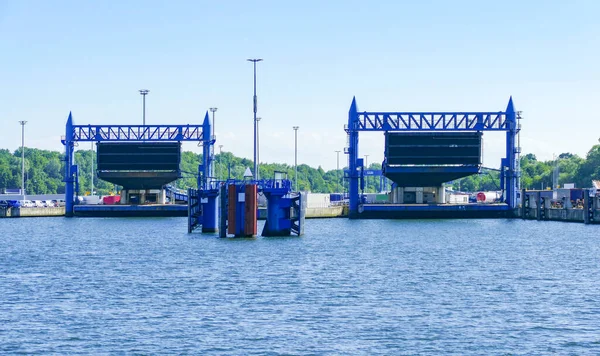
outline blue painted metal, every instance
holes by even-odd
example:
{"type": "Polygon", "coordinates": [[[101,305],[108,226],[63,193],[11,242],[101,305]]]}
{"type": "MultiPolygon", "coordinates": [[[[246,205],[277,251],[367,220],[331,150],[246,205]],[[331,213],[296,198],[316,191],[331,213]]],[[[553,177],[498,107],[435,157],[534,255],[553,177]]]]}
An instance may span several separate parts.
{"type": "Polygon", "coordinates": [[[246,214],[245,209],[245,184],[236,185],[236,198],[235,202],[229,202],[229,204],[236,204],[236,211],[237,215],[234,217],[235,221],[235,236],[245,236],[245,218],[246,214]],[[244,199],[240,199],[243,195],[244,199]]]}
{"type": "Polygon", "coordinates": [[[360,131],[441,131],[508,131],[509,122],[505,112],[396,112],[392,113],[378,112],[357,112],[357,117],[353,128],[349,123],[349,129],[354,129],[360,131]]]}
{"type": "MultiPolygon", "coordinates": [[[[382,192],[387,191],[388,187],[388,181],[387,177],[385,177],[382,170],[372,169],[363,169],[363,174],[362,178],[368,177],[370,176],[379,177],[379,191],[382,192]]],[[[349,176],[349,171],[350,170],[346,169],[342,172],[344,172],[344,178],[348,178],[349,176]]]]}
{"type": "Polygon", "coordinates": [[[72,114],[70,111],[66,126],[66,133],[64,141],[65,149],[65,172],[64,176],[65,188],[65,214],[68,218],[73,216],[74,196],[74,187],[75,179],[73,173],[74,144],[73,129],[73,121],[72,114]]]}
{"type": "Polygon", "coordinates": [[[306,215],[307,201],[307,192],[299,192],[293,197],[291,199],[293,214],[291,221],[291,231],[297,235],[300,236],[304,234],[305,219],[306,215]]]}
{"type": "Polygon", "coordinates": [[[199,196],[199,190],[191,188],[188,188],[187,194],[188,198],[187,210],[188,229],[188,233],[191,233],[201,225],[202,213],[202,207],[200,203],[199,196]]]}
{"type": "MultiPolygon", "coordinates": [[[[214,179],[212,169],[212,163],[213,159],[212,152],[212,147],[215,141],[214,138],[207,134],[208,135],[203,135],[203,162],[199,169],[202,169],[202,174],[200,198],[201,199],[203,216],[202,223],[202,232],[218,232],[218,201],[219,191],[218,187],[213,187],[211,184],[214,179]]],[[[212,132],[210,119],[207,111],[202,127],[202,131],[208,133],[212,132]]]]}
{"type": "Polygon", "coordinates": [[[345,151],[349,156],[349,193],[350,207],[349,216],[354,217],[358,216],[359,196],[359,184],[364,174],[361,170],[362,165],[358,156],[359,131],[506,131],[506,156],[502,163],[503,187],[506,193],[505,201],[509,207],[516,208],[516,194],[518,179],[518,172],[516,166],[516,136],[519,130],[516,121],[516,113],[511,96],[506,112],[488,112],[359,112],[357,108],[356,99],[353,97],[348,116],[348,123],[345,128],[349,138],[349,146],[345,151]]]}
{"type": "Polygon", "coordinates": [[[348,124],[349,146],[347,150],[349,157],[349,197],[350,195],[349,207],[350,215],[358,213],[359,195],[359,179],[360,175],[358,163],[358,147],[359,141],[358,118],[358,112],[355,98],[353,98],[349,111],[348,118],[348,124]]]}
{"type": "Polygon", "coordinates": [[[211,148],[215,141],[210,135],[211,129],[211,125],[208,112],[206,113],[202,127],[202,131],[208,134],[202,135],[203,151],[203,161],[202,165],[203,169],[202,173],[203,179],[201,183],[201,188],[205,190],[209,188],[208,186],[213,178],[211,163],[213,158],[211,156],[211,148]]]}
{"type": "Polygon", "coordinates": [[[291,181],[285,179],[281,180],[277,179],[263,182],[266,183],[261,187],[264,194],[267,199],[267,218],[262,232],[262,236],[286,236],[290,235],[292,226],[292,219],[291,212],[292,200],[289,196],[291,189],[291,181]]]}
{"type": "Polygon", "coordinates": [[[518,131],[516,119],[516,110],[515,112],[513,101],[511,95],[506,111],[506,154],[505,161],[507,169],[502,172],[505,177],[504,182],[506,186],[502,186],[505,190],[505,202],[512,208],[516,208],[517,204],[517,194],[518,186],[517,188],[518,173],[516,167],[516,138],[518,131]]]}
{"type": "Polygon", "coordinates": [[[218,232],[218,202],[219,190],[213,189],[209,190],[203,190],[201,195],[202,215],[202,232],[208,233],[211,232],[218,232]]]}
{"type": "Polygon", "coordinates": [[[180,201],[187,202],[188,200],[188,193],[183,191],[176,188],[171,185],[167,185],[165,188],[167,195],[171,200],[171,202],[180,201]]]}
{"type": "Polygon", "coordinates": [[[283,197],[288,193],[280,193],[273,191],[265,191],[264,193],[267,198],[267,218],[262,232],[262,236],[290,236],[292,223],[291,220],[291,199],[283,197]]]}
{"type": "Polygon", "coordinates": [[[207,137],[210,141],[210,132],[205,133],[203,125],[106,125],[73,125],[71,129],[74,141],[89,142],[103,142],[146,141],[152,142],[161,141],[161,142],[168,141],[206,141],[207,137]]]}

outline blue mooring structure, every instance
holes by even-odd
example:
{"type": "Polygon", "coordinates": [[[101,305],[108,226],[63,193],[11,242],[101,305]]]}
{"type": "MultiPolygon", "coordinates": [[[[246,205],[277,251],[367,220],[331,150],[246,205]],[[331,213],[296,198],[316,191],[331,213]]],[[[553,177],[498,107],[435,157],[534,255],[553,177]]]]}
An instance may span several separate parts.
{"type": "MultiPolygon", "coordinates": [[[[385,217],[395,217],[394,212],[405,212],[427,213],[427,211],[458,210],[466,210],[466,207],[418,206],[395,206],[391,204],[386,206],[362,205],[360,199],[359,188],[364,189],[364,175],[363,159],[359,157],[359,132],[384,132],[386,136],[386,147],[385,158],[382,166],[383,174],[400,186],[407,187],[442,186],[443,191],[443,183],[465,176],[478,173],[481,167],[481,136],[484,131],[498,131],[506,133],[506,156],[501,160],[500,177],[500,186],[504,193],[502,201],[506,204],[495,206],[467,207],[473,210],[500,211],[513,211],[517,206],[517,195],[520,175],[518,161],[520,150],[516,141],[520,128],[519,119],[511,96],[505,111],[475,112],[395,112],[359,111],[354,97],[349,110],[348,122],[344,129],[348,135],[349,146],[344,150],[349,157],[349,168],[345,178],[349,180],[349,218],[357,218],[367,216],[369,212],[385,217]]],[[[405,214],[405,216],[420,216],[417,214],[405,214]]]]}

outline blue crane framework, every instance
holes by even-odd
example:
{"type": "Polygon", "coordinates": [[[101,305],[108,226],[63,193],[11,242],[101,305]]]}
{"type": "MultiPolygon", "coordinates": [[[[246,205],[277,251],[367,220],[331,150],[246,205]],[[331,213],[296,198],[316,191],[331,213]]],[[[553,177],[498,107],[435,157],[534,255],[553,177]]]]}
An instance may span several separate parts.
{"type": "MultiPolygon", "coordinates": [[[[198,166],[197,189],[189,189],[186,197],[172,188],[166,187],[181,200],[188,200],[188,233],[202,225],[202,232],[216,232],[221,225],[221,236],[225,237],[226,221],[230,218],[239,220],[239,216],[228,218],[226,210],[227,204],[239,204],[239,202],[228,202],[226,195],[222,195],[221,204],[224,211],[221,215],[221,222],[218,221],[218,199],[220,190],[224,191],[228,185],[235,185],[237,190],[254,183],[268,198],[267,222],[263,231],[263,236],[280,236],[292,233],[299,235],[303,234],[306,196],[301,194],[290,196],[291,182],[286,179],[234,181],[236,180],[218,181],[213,177],[212,166],[215,138],[210,136],[211,128],[208,111],[201,125],[75,125],[71,112],[67,120],[65,136],[61,140],[65,147],[65,216],[74,216],[74,198],[78,183],[79,170],[74,161],[74,148],[77,142],[197,142],[203,145],[202,163],[198,166]]],[[[236,237],[242,233],[236,230],[236,237]]]]}
{"type": "MultiPolygon", "coordinates": [[[[388,180],[384,175],[382,170],[380,169],[369,169],[363,168],[362,173],[363,178],[366,177],[378,177],[379,181],[379,192],[383,192],[388,189],[387,188],[388,180]]],[[[349,170],[348,169],[344,169],[344,175],[347,176],[349,172],[349,170]]]]}
{"type": "MultiPolygon", "coordinates": [[[[64,176],[65,188],[65,216],[73,216],[74,208],[74,197],[76,185],[78,181],[78,168],[74,161],[74,148],[77,142],[182,142],[186,141],[201,142],[203,146],[203,161],[199,168],[198,190],[210,191],[211,162],[213,158],[211,153],[215,140],[210,135],[204,134],[212,131],[207,111],[202,125],[74,125],[72,114],[70,112],[66,125],[65,137],[61,140],[65,147],[65,172],[64,176]]],[[[216,204],[214,208],[216,215],[216,204]]]]}
{"type": "MultiPolygon", "coordinates": [[[[516,121],[521,118],[517,115],[511,96],[505,111],[485,112],[359,112],[356,103],[356,98],[353,98],[348,115],[348,124],[344,127],[348,135],[349,146],[344,150],[349,157],[349,168],[348,172],[349,186],[349,217],[358,217],[360,200],[359,193],[359,183],[363,183],[363,160],[359,158],[359,132],[402,132],[415,131],[430,132],[434,131],[457,132],[478,132],[487,131],[506,132],[506,146],[505,157],[501,159],[500,178],[500,187],[504,191],[503,200],[507,205],[497,208],[511,210],[516,208],[520,174],[518,160],[520,149],[517,145],[517,136],[520,130],[520,124],[516,121]]],[[[448,167],[449,171],[456,168],[448,167]]]]}

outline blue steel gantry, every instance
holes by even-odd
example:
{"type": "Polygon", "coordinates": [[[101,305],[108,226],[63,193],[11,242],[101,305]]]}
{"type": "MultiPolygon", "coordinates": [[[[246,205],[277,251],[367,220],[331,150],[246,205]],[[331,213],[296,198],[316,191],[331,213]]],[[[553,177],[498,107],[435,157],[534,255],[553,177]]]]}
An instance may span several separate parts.
{"type": "MultiPolygon", "coordinates": [[[[520,128],[517,122],[517,116],[511,96],[506,111],[487,112],[359,112],[357,106],[355,97],[352,101],[345,130],[349,137],[349,146],[345,151],[349,156],[349,217],[357,217],[359,213],[359,183],[362,179],[362,161],[359,157],[359,132],[363,131],[396,132],[418,131],[425,132],[472,132],[495,131],[506,132],[506,155],[501,161],[501,187],[504,191],[504,201],[508,209],[514,209],[517,205],[517,194],[519,182],[519,174],[517,157],[520,149],[515,142],[520,128]]],[[[462,168],[454,166],[447,166],[449,172],[462,168]]],[[[406,171],[416,167],[404,167],[406,171]]]]}
{"type": "MultiPolygon", "coordinates": [[[[212,174],[211,169],[211,147],[215,142],[214,138],[210,136],[211,128],[208,112],[206,112],[203,124],[199,125],[75,125],[70,112],[66,125],[65,137],[61,140],[65,147],[65,156],[66,166],[64,175],[65,189],[65,216],[73,216],[74,208],[74,186],[78,179],[78,170],[74,160],[74,149],[76,142],[137,142],[141,143],[152,142],[181,142],[186,141],[201,142],[203,146],[203,162],[199,167],[199,174],[198,189],[203,192],[209,193],[212,174]]],[[[216,229],[217,219],[216,195],[212,204],[208,198],[207,206],[203,210],[203,219],[208,228],[216,229]]]]}

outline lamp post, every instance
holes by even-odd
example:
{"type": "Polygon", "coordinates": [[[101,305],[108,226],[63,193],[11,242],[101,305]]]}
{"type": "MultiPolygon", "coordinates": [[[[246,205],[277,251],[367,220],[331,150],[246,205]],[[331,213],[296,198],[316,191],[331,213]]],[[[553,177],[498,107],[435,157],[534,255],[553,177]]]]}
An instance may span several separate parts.
{"type": "Polygon", "coordinates": [[[253,101],[254,123],[254,176],[257,180],[258,175],[257,160],[257,106],[256,83],[256,63],[262,61],[262,59],[246,59],[250,62],[253,62],[254,72],[254,90],[253,101]]]}
{"type": "Polygon", "coordinates": [[[143,97],[143,124],[145,127],[145,98],[146,96],[149,92],[150,91],[146,89],[142,89],[138,91],[140,92],[140,93],[143,97]]]}
{"type": "MultiPolygon", "coordinates": [[[[209,108],[212,114],[212,135],[211,140],[216,138],[215,137],[215,112],[216,112],[218,108],[214,107],[209,108]]],[[[214,159],[211,159],[211,171],[213,176],[215,175],[215,171],[214,154],[214,145],[215,144],[211,145],[211,157],[214,159]]]]}
{"type": "Polygon", "coordinates": [[[22,149],[22,171],[21,190],[21,195],[25,196],[25,175],[24,156],[24,127],[27,122],[28,121],[19,121],[22,127],[22,143],[21,147],[22,149]]]}
{"type": "Polygon", "coordinates": [[[338,188],[337,186],[338,190],[340,185],[339,174],[339,155],[341,151],[339,150],[334,151],[336,152],[337,156],[337,166],[336,171],[337,169],[336,175],[338,178],[338,188]]]}
{"type": "Polygon", "coordinates": [[[93,197],[94,193],[94,144],[95,143],[91,142],[91,153],[92,151],[91,158],[91,191],[90,193],[93,197]]]}
{"type": "Polygon", "coordinates": [[[219,109],[215,107],[212,107],[208,109],[211,111],[212,115],[212,134],[214,137],[215,133],[215,112],[219,109]]]}
{"type": "Polygon", "coordinates": [[[260,178],[260,153],[259,134],[259,123],[262,118],[257,116],[256,121],[256,154],[258,166],[256,173],[256,179],[259,180],[260,178]]]}
{"type": "Polygon", "coordinates": [[[295,190],[298,191],[298,182],[297,163],[297,134],[299,127],[300,126],[293,126],[293,128],[295,132],[295,190]]]}
{"type": "MultiPolygon", "coordinates": [[[[370,155],[366,154],[365,155],[365,169],[368,169],[368,156],[370,155]]],[[[365,187],[367,191],[368,189],[368,176],[366,176],[365,179],[365,184],[366,182],[365,187]]]]}
{"type": "Polygon", "coordinates": [[[222,149],[223,145],[219,145],[219,171],[220,171],[218,175],[218,179],[221,180],[221,174],[220,174],[222,170],[222,149]]]}

